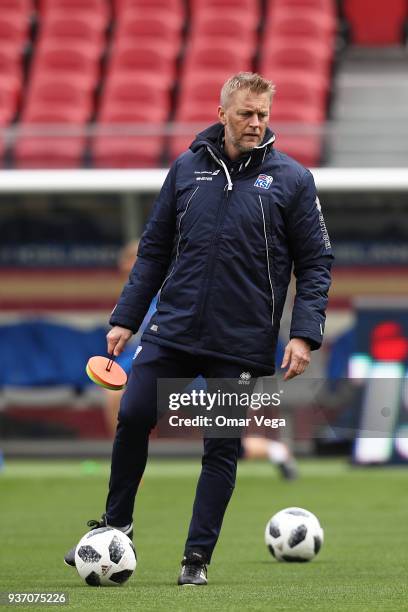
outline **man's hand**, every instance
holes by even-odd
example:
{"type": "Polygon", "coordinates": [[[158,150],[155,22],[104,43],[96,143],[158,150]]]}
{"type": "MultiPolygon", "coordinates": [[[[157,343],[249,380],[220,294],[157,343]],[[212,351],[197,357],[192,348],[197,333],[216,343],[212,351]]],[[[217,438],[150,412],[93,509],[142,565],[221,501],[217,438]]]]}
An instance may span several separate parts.
{"type": "Polygon", "coordinates": [[[120,355],[129,339],[133,334],[132,330],[118,326],[114,326],[109,332],[106,337],[107,339],[107,348],[108,354],[112,354],[116,357],[120,355]]]}
{"type": "Polygon", "coordinates": [[[289,368],[285,374],[284,379],[285,381],[293,378],[303,373],[310,362],[311,356],[311,350],[307,341],[300,338],[292,338],[286,346],[281,368],[289,368]]]}

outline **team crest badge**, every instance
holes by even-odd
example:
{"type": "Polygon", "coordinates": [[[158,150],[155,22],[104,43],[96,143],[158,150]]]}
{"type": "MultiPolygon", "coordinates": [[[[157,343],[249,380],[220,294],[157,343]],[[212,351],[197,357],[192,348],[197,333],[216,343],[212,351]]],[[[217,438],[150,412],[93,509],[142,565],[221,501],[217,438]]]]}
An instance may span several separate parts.
{"type": "Polygon", "coordinates": [[[258,187],[264,189],[269,189],[273,181],[273,177],[268,175],[262,174],[260,174],[256,180],[254,184],[255,187],[258,187]]]}

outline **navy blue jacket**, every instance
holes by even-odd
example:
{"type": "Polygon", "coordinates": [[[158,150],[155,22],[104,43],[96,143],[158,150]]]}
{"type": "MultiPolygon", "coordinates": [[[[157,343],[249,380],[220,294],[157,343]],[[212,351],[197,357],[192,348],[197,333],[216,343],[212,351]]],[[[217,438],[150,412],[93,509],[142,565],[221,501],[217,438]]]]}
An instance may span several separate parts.
{"type": "Polygon", "coordinates": [[[330,243],[311,173],[288,156],[273,149],[274,134],[268,129],[262,145],[233,163],[222,153],[223,125],[216,124],[199,134],[189,149],[176,160],[169,171],[141,240],[137,260],[110,319],[111,324],[137,331],[153,297],[160,290],[157,309],[143,335],[143,340],[197,354],[207,355],[262,368],[272,373],[280,321],[293,265],[297,281],[290,336],[306,338],[314,350],[322,343],[332,258],[330,243]]]}

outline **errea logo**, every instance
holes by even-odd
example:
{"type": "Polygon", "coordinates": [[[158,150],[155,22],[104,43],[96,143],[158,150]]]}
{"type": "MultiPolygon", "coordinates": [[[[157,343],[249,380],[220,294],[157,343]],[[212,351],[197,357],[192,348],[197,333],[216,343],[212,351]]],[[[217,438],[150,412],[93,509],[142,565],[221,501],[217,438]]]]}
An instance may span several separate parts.
{"type": "Polygon", "coordinates": [[[269,175],[261,174],[260,174],[256,180],[254,184],[255,187],[258,187],[264,189],[269,189],[273,181],[273,177],[269,175]]]}
{"type": "Polygon", "coordinates": [[[243,372],[240,374],[240,378],[238,381],[239,385],[240,384],[248,385],[250,383],[251,375],[249,372],[243,372]]]}

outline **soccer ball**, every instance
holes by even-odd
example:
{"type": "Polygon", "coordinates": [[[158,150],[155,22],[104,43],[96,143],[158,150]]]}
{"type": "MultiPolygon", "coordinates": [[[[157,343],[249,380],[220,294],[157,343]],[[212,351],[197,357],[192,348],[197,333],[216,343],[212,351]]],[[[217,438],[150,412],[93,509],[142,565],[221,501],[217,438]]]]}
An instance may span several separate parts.
{"type": "Polygon", "coordinates": [[[296,507],[291,507],[282,510],[274,515],[267,523],[265,531],[265,542],[270,552],[278,561],[297,562],[304,562],[309,561],[315,557],[319,551],[322,545],[324,537],[323,530],[316,516],[307,510],[296,507]]]}
{"type": "Polygon", "coordinates": [[[131,540],[122,531],[109,527],[101,527],[90,531],[84,535],[78,544],[75,551],[75,562],[78,573],[89,586],[120,586],[128,580],[136,568],[137,561],[135,549],[131,540]]]}

